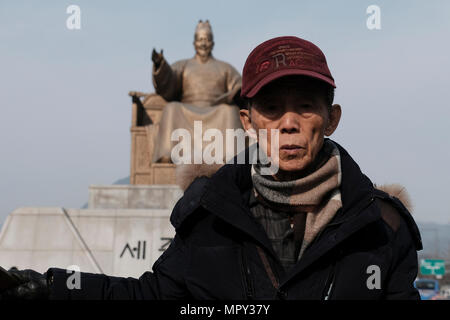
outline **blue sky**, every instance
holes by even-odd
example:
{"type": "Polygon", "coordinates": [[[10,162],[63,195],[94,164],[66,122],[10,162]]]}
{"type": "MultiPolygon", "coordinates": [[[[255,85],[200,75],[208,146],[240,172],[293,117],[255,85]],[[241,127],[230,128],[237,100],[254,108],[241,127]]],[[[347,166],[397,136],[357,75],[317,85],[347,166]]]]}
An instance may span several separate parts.
{"type": "Polygon", "coordinates": [[[337,85],[336,102],[342,104],[343,114],[340,126],[332,137],[347,149],[367,175],[376,183],[401,183],[409,190],[414,206],[414,216],[421,221],[450,222],[450,210],[446,200],[449,192],[450,162],[449,139],[450,110],[449,102],[450,2],[444,1],[218,1],[4,1],[0,2],[0,146],[1,154],[0,177],[0,224],[14,208],[25,206],[52,206],[79,207],[87,201],[89,184],[109,184],[129,174],[131,102],[127,94],[130,90],[152,92],[150,54],[153,47],[162,48],[169,62],[190,57],[194,54],[192,43],[194,29],[198,19],[210,19],[215,38],[214,57],[229,62],[241,71],[248,53],[261,42],[279,35],[295,35],[314,42],[324,51],[337,85]],[[81,30],[67,30],[66,25],[66,9],[71,3],[81,7],[81,30]],[[368,30],[366,26],[366,8],[374,3],[381,8],[381,30],[368,30]]]}

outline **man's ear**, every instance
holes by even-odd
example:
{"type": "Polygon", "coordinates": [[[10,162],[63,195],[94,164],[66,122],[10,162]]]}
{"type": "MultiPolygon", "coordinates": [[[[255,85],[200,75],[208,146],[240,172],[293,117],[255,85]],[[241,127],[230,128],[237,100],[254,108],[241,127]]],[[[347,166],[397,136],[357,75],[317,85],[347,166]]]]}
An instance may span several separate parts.
{"type": "Polygon", "coordinates": [[[341,116],[342,112],[341,107],[339,104],[333,104],[331,108],[330,116],[329,118],[328,125],[325,129],[325,135],[328,136],[332,135],[338,126],[341,116]]]}
{"type": "Polygon", "coordinates": [[[250,115],[250,111],[247,109],[240,109],[239,113],[240,115],[240,120],[243,127],[246,132],[252,128],[251,118],[250,115]]]}

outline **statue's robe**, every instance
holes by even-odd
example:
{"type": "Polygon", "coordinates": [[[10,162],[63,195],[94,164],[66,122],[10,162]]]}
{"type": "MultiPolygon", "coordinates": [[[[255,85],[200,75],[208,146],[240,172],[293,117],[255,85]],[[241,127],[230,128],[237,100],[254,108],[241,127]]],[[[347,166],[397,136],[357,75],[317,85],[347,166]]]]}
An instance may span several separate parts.
{"type": "MultiPolygon", "coordinates": [[[[239,108],[234,104],[233,99],[241,87],[241,77],[235,68],[227,63],[217,60],[211,56],[207,62],[201,63],[195,58],[175,62],[171,66],[164,60],[157,70],[153,69],[153,83],[157,94],[161,95],[168,103],[163,110],[159,125],[154,136],[154,148],[152,161],[156,162],[163,157],[171,158],[172,149],[179,141],[171,141],[171,134],[175,129],[184,128],[190,132],[191,139],[192,155],[194,151],[194,121],[202,121],[202,133],[211,128],[217,128],[222,132],[225,144],[225,130],[242,128],[239,116],[239,108]]],[[[210,142],[203,142],[203,150],[210,142]]],[[[224,161],[227,151],[223,149],[224,161]]]]}

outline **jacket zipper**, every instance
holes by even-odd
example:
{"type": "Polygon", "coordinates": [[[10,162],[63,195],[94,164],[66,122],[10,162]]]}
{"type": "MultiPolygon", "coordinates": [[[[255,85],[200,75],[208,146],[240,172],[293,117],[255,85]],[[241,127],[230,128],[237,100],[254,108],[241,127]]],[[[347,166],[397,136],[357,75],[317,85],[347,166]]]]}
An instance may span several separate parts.
{"type": "MultiPolygon", "coordinates": [[[[326,282],[323,292],[322,296],[323,300],[330,300],[334,288],[335,276],[335,269],[337,261],[335,260],[332,266],[332,268],[326,282]]],[[[334,226],[338,225],[352,218],[353,217],[351,217],[341,221],[333,223],[328,224],[325,228],[322,229],[316,237],[317,240],[319,238],[318,237],[327,227],[334,226]]],[[[365,204],[359,208],[357,212],[359,213],[360,212],[367,207],[373,202],[375,198],[372,196],[368,202],[369,203],[365,204]]]]}
{"type": "Polygon", "coordinates": [[[327,278],[324,289],[322,295],[322,300],[330,300],[331,294],[334,287],[335,277],[335,270],[336,262],[332,264],[331,270],[327,278]]]}
{"type": "Polygon", "coordinates": [[[325,296],[324,297],[323,301],[324,300],[330,300],[332,289],[333,289],[334,281],[332,281],[329,286],[325,296]]]}
{"type": "MultiPolygon", "coordinates": [[[[324,289],[322,295],[322,299],[325,300],[329,300],[334,290],[335,274],[336,261],[333,262],[332,268],[328,277],[326,281],[324,289]]],[[[337,222],[331,223],[330,223],[323,228],[317,235],[313,241],[308,247],[309,248],[310,248],[312,244],[318,240],[320,236],[328,227],[335,226],[339,225],[355,217],[353,216],[352,216],[348,218],[337,222]]],[[[358,213],[360,212],[367,207],[376,199],[373,195],[366,204],[365,202],[364,205],[361,205],[356,212],[358,213]]]]}
{"type": "Polygon", "coordinates": [[[251,276],[251,272],[245,253],[245,247],[243,247],[241,251],[242,253],[242,267],[244,275],[244,281],[246,298],[249,300],[253,300],[254,296],[253,284],[252,283],[251,276]]]}
{"type": "MultiPolygon", "coordinates": [[[[337,261],[337,256],[336,259],[333,264],[329,275],[326,281],[322,296],[323,300],[330,300],[332,292],[333,292],[335,279],[335,269],[337,261]]],[[[326,227],[338,225],[352,218],[353,217],[351,217],[341,221],[329,224],[323,229],[322,229],[316,237],[317,240],[319,235],[324,231],[326,227]]],[[[367,207],[375,200],[374,196],[372,196],[368,202],[368,203],[362,206],[358,209],[358,213],[367,207]]]]}

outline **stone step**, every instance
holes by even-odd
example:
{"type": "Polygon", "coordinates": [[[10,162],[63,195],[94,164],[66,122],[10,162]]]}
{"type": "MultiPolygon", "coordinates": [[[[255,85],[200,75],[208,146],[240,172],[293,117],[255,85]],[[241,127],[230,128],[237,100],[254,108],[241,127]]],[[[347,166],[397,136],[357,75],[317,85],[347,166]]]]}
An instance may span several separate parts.
{"type": "Polygon", "coordinates": [[[183,192],[178,185],[91,185],[89,188],[89,197],[88,208],[93,209],[172,209],[176,203],[182,196],[183,192]]]}

